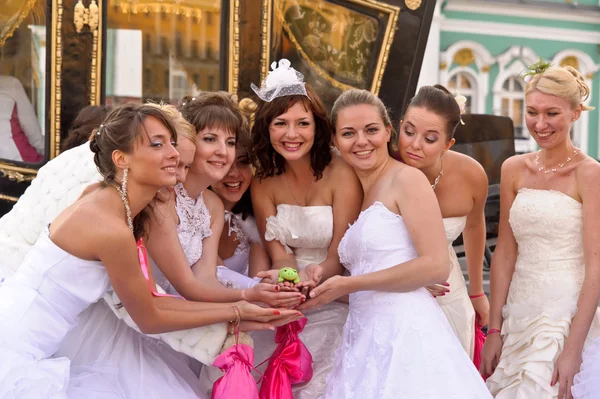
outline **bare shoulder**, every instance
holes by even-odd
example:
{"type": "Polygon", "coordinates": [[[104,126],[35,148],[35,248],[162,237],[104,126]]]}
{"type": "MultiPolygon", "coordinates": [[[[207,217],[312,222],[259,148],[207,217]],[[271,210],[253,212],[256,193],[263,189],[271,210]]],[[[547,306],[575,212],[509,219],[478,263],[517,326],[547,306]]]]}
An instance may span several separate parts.
{"type": "Polygon", "coordinates": [[[487,193],[488,181],[487,175],[482,165],[476,160],[470,156],[453,151],[449,151],[448,155],[452,156],[452,161],[456,169],[460,175],[465,177],[470,187],[477,187],[483,190],[484,188],[487,193]]]}
{"type": "Polygon", "coordinates": [[[252,195],[259,194],[262,196],[270,194],[273,187],[273,184],[277,176],[270,177],[261,179],[257,177],[253,177],[251,184],[252,195]]]}
{"type": "Polygon", "coordinates": [[[416,168],[392,159],[393,160],[389,161],[394,163],[392,167],[391,171],[393,178],[392,183],[399,184],[403,185],[416,183],[417,184],[425,182],[429,183],[424,173],[420,170],[416,168]]]}
{"type": "Polygon", "coordinates": [[[506,159],[503,163],[501,169],[501,173],[513,173],[516,171],[522,170],[526,165],[528,157],[531,155],[529,154],[518,154],[520,155],[515,155],[506,159]]]}
{"type": "Polygon", "coordinates": [[[224,206],[220,198],[213,191],[209,190],[205,190],[203,193],[203,199],[205,204],[211,215],[215,215],[224,214],[224,206]]]}
{"type": "Polygon", "coordinates": [[[577,168],[577,178],[578,186],[586,185],[590,185],[599,186],[598,182],[600,182],[600,163],[594,159],[588,156],[586,157],[577,168]]]}
{"type": "Polygon", "coordinates": [[[329,166],[330,172],[330,178],[331,178],[337,181],[339,179],[350,179],[358,181],[358,179],[354,170],[350,165],[346,163],[340,155],[334,153],[332,156],[332,160],[329,166]]]}

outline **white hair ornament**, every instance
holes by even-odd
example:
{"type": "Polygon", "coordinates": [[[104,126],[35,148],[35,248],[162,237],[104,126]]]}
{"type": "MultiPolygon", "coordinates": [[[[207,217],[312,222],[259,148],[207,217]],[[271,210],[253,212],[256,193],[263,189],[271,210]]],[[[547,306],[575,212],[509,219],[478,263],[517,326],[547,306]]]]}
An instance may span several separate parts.
{"type": "Polygon", "coordinates": [[[271,65],[272,70],[263,81],[260,88],[251,83],[251,88],[262,101],[269,102],[278,97],[296,95],[303,95],[308,97],[305,86],[304,75],[293,68],[289,60],[283,58],[278,62],[273,62],[271,65]]]}

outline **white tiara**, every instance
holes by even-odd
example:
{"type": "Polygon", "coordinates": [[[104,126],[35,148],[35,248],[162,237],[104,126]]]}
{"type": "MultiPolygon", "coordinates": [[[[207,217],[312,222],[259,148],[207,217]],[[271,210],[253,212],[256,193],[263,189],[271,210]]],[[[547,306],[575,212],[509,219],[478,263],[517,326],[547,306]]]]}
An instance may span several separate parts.
{"type": "Polygon", "coordinates": [[[251,88],[261,100],[269,102],[278,97],[296,95],[303,95],[308,97],[305,86],[304,75],[293,68],[289,60],[283,58],[278,62],[273,62],[271,65],[272,70],[263,81],[260,88],[251,83],[251,88]]]}

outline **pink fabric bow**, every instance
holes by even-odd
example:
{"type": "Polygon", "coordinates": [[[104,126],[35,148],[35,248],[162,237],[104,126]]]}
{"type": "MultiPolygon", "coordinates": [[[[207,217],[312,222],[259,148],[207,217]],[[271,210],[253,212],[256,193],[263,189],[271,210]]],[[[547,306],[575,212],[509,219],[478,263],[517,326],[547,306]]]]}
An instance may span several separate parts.
{"type": "MultiPolygon", "coordinates": [[[[480,369],[481,359],[481,352],[485,343],[486,337],[482,330],[482,326],[480,324],[480,315],[476,314],[475,326],[474,353],[473,362],[478,371],[480,369]]],[[[485,381],[485,376],[484,379],[485,381]]]]}
{"type": "Polygon", "coordinates": [[[279,327],[276,332],[275,341],[278,345],[270,359],[260,391],[260,399],[293,399],[291,385],[307,382],[311,380],[313,374],[312,357],[309,351],[299,337],[299,333],[303,330],[307,322],[307,318],[304,318],[279,327]]]}
{"type": "Polygon", "coordinates": [[[259,399],[258,391],[255,380],[251,374],[253,368],[254,356],[253,348],[249,345],[236,343],[220,355],[219,355],[212,365],[222,370],[225,374],[216,381],[213,386],[212,399],[227,399],[231,398],[242,399],[259,399]]]}

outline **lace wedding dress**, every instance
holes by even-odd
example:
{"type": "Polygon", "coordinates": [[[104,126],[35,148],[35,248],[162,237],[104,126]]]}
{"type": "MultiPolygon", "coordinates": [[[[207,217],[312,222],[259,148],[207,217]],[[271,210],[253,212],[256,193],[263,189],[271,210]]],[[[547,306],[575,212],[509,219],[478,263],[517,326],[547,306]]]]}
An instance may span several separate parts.
{"type": "MultiPolygon", "coordinates": [[[[503,313],[504,321],[502,326],[503,346],[499,363],[494,373],[486,382],[496,399],[523,398],[549,399],[558,398],[558,384],[550,387],[555,361],[563,348],[565,339],[569,334],[571,321],[577,310],[577,304],[585,272],[583,252],[583,216],[581,203],[561,192],[549,190],[539,190],[523,188],[518,192],[510,211],[509,221],[518,245],[518,256],[503,313]]],[[[600,315],[597,311],[587,341],[600,335],[600,315]]]]}
{"type": "MultiPolygon", "coordinates": [[[[343,341],[337,350],[333,370],[327,379],[327,388],[323,398],[330,399],[381,399],[404,398],[435,399],[444,398],[469,399],[492,398],[483,380],[460,344],[435,300],[424,287],[411,292],[401,293],[366,291],[351,294],[348,319],[344,327],[343,341]]],[[[340,259],[353,276],[379,271],[408,261],[418,256],[402,217],[390,211],[381,202],[377,202],[361,213],[358,219],[347,231],[339,246],[340,259]]]]}
{"type": "Polygon", "coordinates": [[[447,318],[449,323],[469,357],[473,360],[474,350],[475,312],[470,300],[465,280],[455,251],[452,245],[465,228],[467,217],[452,217],[443,219],[448,245],[450,260],[452,266],[449,279],[448,280],[450,292],[443,296],[436,297],[437,301],[447,318]]]}
{"type": "MultiPolygon", "coordinates": [[[[267,218],[265,238],[268,241],[277,240],[283,245],[287,252],[295,255],[297,264],[300,269],[310,264],[324,262],[333,234],[333,211],[331,206],[301,206],[281,204],[277,206],[277,215],[267,218]]],[[[333,357],[335,350],[341,341],[343,326],[346,320],[348,305],[334,301],[320,309],[305,312],[308,321],[300,337],[312,355],[313,361],[313,377],[308,383],[292,386],[295,399],[312,399],[320,397],[325,388],[325,381],[333,366],[333,357]]],[[[270,358],[276,346],[274,339],[275,333],[271,331],[261,331],[250,335],[254,339],[256,364],[270,358]]],[[[258,369],[262,371],[266,368],[266,363],[258,369]]]]}

